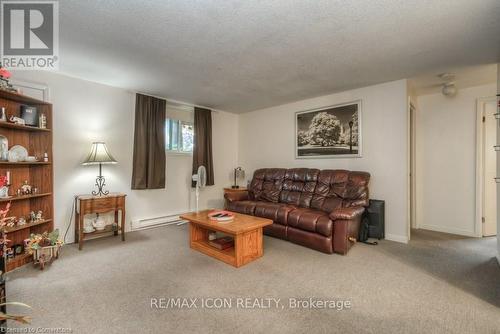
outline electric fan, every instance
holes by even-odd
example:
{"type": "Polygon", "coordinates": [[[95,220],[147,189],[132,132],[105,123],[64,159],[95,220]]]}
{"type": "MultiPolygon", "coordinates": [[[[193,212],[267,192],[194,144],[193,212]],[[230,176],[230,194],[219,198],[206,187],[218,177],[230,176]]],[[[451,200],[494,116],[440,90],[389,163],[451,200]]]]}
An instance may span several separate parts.
{"type": "Polygon", "coordinates": [[[199,210],[199,201],[200,189],[205,187],[206,183],[206,168],[203,166],[199,166],[197,173],[192,176],[192,180],[196,182],[195,187],[196,207],[196,212],[200,211],[199,210]]]}

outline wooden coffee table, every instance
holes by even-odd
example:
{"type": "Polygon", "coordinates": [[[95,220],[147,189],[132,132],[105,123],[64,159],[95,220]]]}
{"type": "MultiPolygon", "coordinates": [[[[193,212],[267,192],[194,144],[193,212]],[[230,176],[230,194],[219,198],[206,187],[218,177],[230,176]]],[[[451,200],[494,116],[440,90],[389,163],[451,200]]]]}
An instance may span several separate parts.
{"type": "Polygon", "coordinates": [[[234,219],[230,222],[221,222],[213,221],[208,218],[208,213],[213,210],[206,210],[204,211],[194,212],[181,215],[181,218],[189,221],[190,239],[190,247],[212,257],[234,266],[239,267],[257,259],[263,255],[263,227],[272,224],[272,220],[258,217],[235,213],[234,219]],[[221,250],[211,246],[208,242],[208,234],[213,231],[220,232],[232,236],[235,244],[232,248],[221,250]]]}

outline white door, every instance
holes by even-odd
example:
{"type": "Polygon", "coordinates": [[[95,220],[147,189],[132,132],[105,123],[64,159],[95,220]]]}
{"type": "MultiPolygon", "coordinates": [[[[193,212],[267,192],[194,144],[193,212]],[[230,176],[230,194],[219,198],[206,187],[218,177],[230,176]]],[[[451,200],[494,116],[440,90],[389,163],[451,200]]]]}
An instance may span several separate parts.
{"type": "Polygon", "coordinates": [[[483,179],[483,188],[484,192],[483,197],[483,236],[492,236],[497,234],[497,185],[494,179],[496,176],[496,158],[498,153],[494,150],[494,146],[497,145],[497,122],[494,116],[496,112],[496,101],[490,101],[483,104],[483,112],[484,120],[483,124],[484,144],[484,149],[483,154],[484,160],[483,164],[484,168],[483,179]]]}

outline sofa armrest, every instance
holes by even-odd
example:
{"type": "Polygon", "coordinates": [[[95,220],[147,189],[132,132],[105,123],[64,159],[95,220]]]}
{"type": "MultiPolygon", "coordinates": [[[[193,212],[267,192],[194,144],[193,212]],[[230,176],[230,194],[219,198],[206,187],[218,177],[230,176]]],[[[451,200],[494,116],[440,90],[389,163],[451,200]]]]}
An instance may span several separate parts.
{"type": "Polygon", "coordinates": [[[353,220],[362,215],[365,209],[363,206],[357,206],[353,207],[339,208],[331,212],[329,216],[332,221],[339,220],[353,220]]]}
{"type": "Polygon", "coordinates": [[[333,252],[345,255],[356,241],[358,237],[359,229],[362,216],[365,209],[363,206],[357,206],[355,207],[339,208],[330,213],[329,218],[334,221],[333,242],[333,252]]]}
{"type": "Polygon", "coordinates": [[[228,192],[224,194],[224,198],[229,202],[233,202],[238,201],[248,200],[248,191],[239,191],[237,192],[228,192]]]}

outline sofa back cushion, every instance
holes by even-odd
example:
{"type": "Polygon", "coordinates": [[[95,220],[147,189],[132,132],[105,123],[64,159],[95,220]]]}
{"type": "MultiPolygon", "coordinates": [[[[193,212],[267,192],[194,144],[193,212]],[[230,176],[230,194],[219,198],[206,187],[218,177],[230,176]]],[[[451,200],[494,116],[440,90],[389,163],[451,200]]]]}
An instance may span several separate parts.
{"type": "Polygon", "coordinates": [[[320,210],[330,213],[336,208],[356,206],[368,206],[369,192],[368,194],[369,173],[343,170],[324,170],[301,168],[290,169],[274,168],[257,169],[249,186],[249,200],[266,201],[276,203],[281,203],[320,210]]]}
{"type": "Polygon", "coordinates": [[[265,169],[259,169],[254,172],[254,176],[249,187],[249,198],[253,200],[270,201],[268,202],[279,203],[280,195],[286,171],[286,169],[276,168],[267,168],[265,169]]]}
{"type": "Polygon", "coordinates": [[[369,191],[368,186],[370,178],[370,174],[366,172],[352,171],[349,173],[349,177],[344,196],[343,207],[361,206],[368,207],[369,203],[369,191]]]}
{"type": "Polygon", "coordinates": [[[280,202],[300,207],[309,208],[317,182],[320,170],[316,169],[296,168],[294,169],[287,169],[284,178],[282,189],[280,196],[280,202]]]}
{"type": "Polygon", "coordinates": [[[322,170],[319,174],[317,184],[311,202],[311,207],[315,209],[321,210],[326,212],[330,212],[337,208],[355,206],[359,205],[364,206],[368,206],[368,185],[370,174],[363,172],[352,172],[345,170],[322,170]]]}

